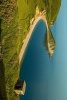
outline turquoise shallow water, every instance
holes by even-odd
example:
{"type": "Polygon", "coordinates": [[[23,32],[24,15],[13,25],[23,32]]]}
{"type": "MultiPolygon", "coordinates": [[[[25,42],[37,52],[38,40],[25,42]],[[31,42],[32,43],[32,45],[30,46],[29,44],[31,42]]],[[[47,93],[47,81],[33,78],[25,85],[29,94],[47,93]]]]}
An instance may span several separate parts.
{"type": "Polygon", "coordinates": [[[26,51],[23,61],[21,65],[20,74],[20,79],[25,80],[27,85],[26,92],[24,96],[20,96],[20,100],[67,100],[67,10],[66,12],[67,4],[67,0],[62,0],[62,3],[59,14],[55,23],[53,27],[51,27],[52,32],[54,36],[56,43],[55,53],[54,54],[50,60],[46,51],[43,43],[46,30],[46,28],[45,23],[41,20],[39,21],[34,30],[31,38],[26,51]]]}

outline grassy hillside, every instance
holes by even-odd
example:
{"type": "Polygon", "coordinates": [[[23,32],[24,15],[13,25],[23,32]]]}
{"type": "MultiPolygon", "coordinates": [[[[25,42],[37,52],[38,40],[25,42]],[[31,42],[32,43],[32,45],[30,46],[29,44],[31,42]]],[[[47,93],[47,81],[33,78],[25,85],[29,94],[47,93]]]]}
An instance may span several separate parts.
{"type": "Polygon", "coordinates": [[[53,23],[54,22],[57,16],[60,6],[60,0],[0,0],[0,19],[2,19],[1,26],[2,31],[1,32],[2,45],[3,59],[1,63],[0,61],[0,67],[1,73],[0,71],[1,75],[0,76],[4,75],[4,79],[3,77],[1,82],[1,76],[0,79],[0,83],[6,83],[1,85],[0,86],[0,92],[3,97],[4,94],[6,98],[6,93],[7,93],[7,99],[5,100],[15,100],[19,99],[15,96],[13,89],[17,79],[18,79],[19,75],[20,68],[18,60],[19,60],[18,57],[21,47],[23,44],[22,42],[25,37],[26,37],[27,33],[29,30],[30,20],[35,14],[35,9],[38,4],[38,6],[41,11],[46,8],[47,14],[48,25],[53,19],[53,23]],[[6,87],[6,92],[2,90],[5,89],[6,87]],[[4,87],[3,89],[1,88],[4,87]],[[58,8],[57,6],[58,4],[58,8]],[[2,67],[3,65],[3,69],[2,67]]]}
{"type": "Polygon", "coordinates": [[[52,21],[53,25],[57,17],[58,13],[60,9],[61,4],[61,0],[44,0],[44,2],[47,13],[46,12],[47,16],[48,24],[50,25],[52,21]]]}
{"type": "MultiPolygon", "coordinates": [[[[29,25],[30,19],[34,16],[35,12],[35,8],[38,3],[38,2],[37,0],[35,5],[35,0],[29,0],[29,2],[26,0],[17,0],[19,1],[13,0],[5,0],[0,2],[0,19],[2,19],[1,26],[2,31],[1,32],[2,44],[3,60],[0,64],[1,76],[4,74],[4,78],[2,78],[2,82],[0,77],[0,83],[4,82],[3,83],[5,84],[1,84],[0,87],[0,92],[2,96],[3,99],[4,95],[6,98],[6,94],[7,92],[7,97],[6,100],[16,100],[19,99],[15,96],[14,91],[14,86],[19,76],[19,72],[20,68],[18,60],[19,60],[18,58],[21,47],[23,43],[22,42],[24,38],[25,38],[27,33],[29,30],[29,25]],[[6,88],[6,93],[5,91],[2,90],[6,88]],[[6,87],[4,88],[2,87],[6,87]]],[[[44,6],[43,2],[44,1],[38,1],[42,3],[39,6],[40,10],[42,5],[43,5],[42,9],[43,8],[44,10],[44,6]]]]}
{"type": "Polygon", "coordinates": [[[17,14],[18,10],[16,6],[17,4],[16,0],[10,0],[6,1],[8,0],[2,0],[4,1],[0,2],[0,19],[2,19],[1,26],[1,28],[2,32],[1,30],[2,47],[3,57],[3,61],[0,61],[0,68],[1,72],[0,73],[2,78],[0,78],[0,84],[1,82],[0,87],[0,92],[2,97],[0,98],[4,98],[4,97],[6,94],[7,92],[7,99],[5,99],[5,100],[9,99],[7,100],[15,100],[16,98],[14,94],[13,89],[15,83],[17,79],[19,74],[19,70],[18,57],[19,52],[18,48],[19,49],[17,44],[19,44],[20,38],[19,40],[18,30],[17,25],[18,27],[17,16],[18,18],[17,14]],[[6,87],[6,92],[4,91],[5,89],[6,87]],[[3,75],[5,76],[2,76],[3,75]]]}
{"type": "Polygon", "coordinates": [[[45,6],[43,2],[43,0],[19,0],[17,1],[18,11],[18,19],[19,27],[22,33],[27,33],[29,29],[30,21],[30,20],[35,14],[35,9],[38,4],[39,9],[42,10],[46,7],[45,6]]]}

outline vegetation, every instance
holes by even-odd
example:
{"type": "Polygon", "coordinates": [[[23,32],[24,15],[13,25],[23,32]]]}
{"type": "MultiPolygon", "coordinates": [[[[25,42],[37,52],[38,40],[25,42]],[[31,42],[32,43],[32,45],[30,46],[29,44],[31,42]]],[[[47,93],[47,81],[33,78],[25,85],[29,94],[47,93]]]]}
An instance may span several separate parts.
{"type": "Polygon", "coordinates": [[[0,100],[5,99],[7,99],[6,91],[5,84],[5,71],[3,63],[3,57],[2,50],[2,46],[1,41],[2,43],[1,36],[1,18],[0,20],[0,81],[1,79],[0,84],[0,100]]]}
{"type": "Polygon", "coordinates": [[[5,71],[3,63],[3,61],[4,60],[0,59],[0,100],[4,100],[2,99],[7,100],[6,90],[5,85],[5,71]]]}
{"type": "Polygon", "coordinates": [[[11,0],[6,1],[8,0],[2,0],[0,3],[0,19],[2,19],[1,26],[1,31],[2,29],[1,33],[2,47],[3,56],[3,60],[0,60],[0,87],[1,99],[10,100],[14,100],[12,99],[16,100],[16,99],[15,95],[13,91],[14,85],[19,75],[19,71],[18,56],[19,53],[18,50],[19,52],[18,48],[19,49],[17,45],[17,44],[19,41],[18,29],[17,28],[18,24],[16,18],[17,20],[17,10],[18,12],[16,5],[16,0],[13,1],[11,0]],[[6,96],[7,93],[7,98],[6,96]],[[5,91],[6,89],[6,93],[5,91]]]}
{"type": "Polygon", "coordinates": [[[53,25],[57,17],[61,4],[61,0],[44,0],[44,2],[46,10],[47,14],[46,12],[47,16],[47,20],[49,25],[51,24],[51,21],[53,25]]]}
{"type": "MultiPolygon", "coordinates": [[[[15,96],[14,91],[14,86],[19,76],[19,72],[20,68],[18,60],[18,56],[22,45],[23,44],[22,42],[24,38],[25,38],[27,33],[29,30],[29,25],[30,19],[34,16],[35,12],[36,4],[37,6],[38,0],[35,5],[35,0],[17,0],[19,1],[13,0],[3,0],[3,1],[1,0],[0,3],[0,19],[2,19],[1,26],[2,32],[1,30],[1,34],[2,42],[1,40],[2,45],[3,59],[0,63],[0,83],[4,82],[0,86],[0,88],[1,98],[5,96],[6,100],[15,100],[19,99],[15,96]],[[2,81],[1,82],[1,77],[2,77],[2,81]],[[3,74],[4,76],[3,78],[2,76],[3,74]],[[6,96],[7,93],[7,98],[6,96]],[[32,11],[31,9],[32,7],[32,11]],[[5,90],[7,91],[4,91],[5,90]]],[[[39,4],[40,10],[43,3],[43,8],[44,10],[44,6],[43,1],[41,5],[40,6],[39,4]]],[[[40,0],[39,1],[40,3],[40,0]]]]}
{"type": "Polygon", "coordinates": [[[43,0],[19,0],[17,1],[18,11],[18,18],[19,28],[20,28],[22,33],[24,34],[28,32],[30,23],[30,19],[35,15],[35,11],[37,4],[40,10],[42,10],[46,7],[45,6],[43,2],[43,0]]]}
{"type": "Polygon", "coordinates": [[[14,86],[19,76],[20,67],[19,64],[18,57],[21,47],[23,44],[22,42],[25,37],[26,37],[27,33],[29,30],[30,20],[35,14],[35,9],[37,5],[38,5],[38,6],[41,11],[45,9],[46,9],[47,13],[47,17],[48,23],[49,25],[52,20],[54,24],[54,22],[57,16],[60,6],[60,0],[0,0],[0,19],[2,19],[1,26],[2,31],[1,32],[1,36],[2,42],[1,40],[2,46],[3,58],[0,62],[0,81],[1,85],[0,86],[0,90],[1,96],[5,96],[6,100],[17,100],[17,98],[14,93],[13,88],[14,90],[14,86]],[[5,89],[6,87],[6,91],[4,91],[5,89]],[[6,96],[7,93],[7,98],[6,96]],[[2,76],[3,74],[3,78],[2,76]]]}

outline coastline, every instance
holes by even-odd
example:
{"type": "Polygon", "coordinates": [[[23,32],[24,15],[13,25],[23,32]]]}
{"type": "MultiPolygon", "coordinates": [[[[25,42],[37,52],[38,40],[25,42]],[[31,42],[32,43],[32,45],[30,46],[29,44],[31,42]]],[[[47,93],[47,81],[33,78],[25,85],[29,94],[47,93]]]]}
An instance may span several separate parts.
{"type": "Polygon", "coordinates": [[[38,22],[38,21],[42,19],[45,23],[47,28],[48,28],[46,17],[46,11],[44,14],[44,11],[41,13],[36,17],[35,16],[35,20],[34,20],[32,25],[30,25],[30,29],[25,39],[23,40],[24,44],[23,43],[22,47],[20,51],[19,58],[19,64],[20,64],[24,56],[25,51],[30,38],[36,25],[38,22]]]}

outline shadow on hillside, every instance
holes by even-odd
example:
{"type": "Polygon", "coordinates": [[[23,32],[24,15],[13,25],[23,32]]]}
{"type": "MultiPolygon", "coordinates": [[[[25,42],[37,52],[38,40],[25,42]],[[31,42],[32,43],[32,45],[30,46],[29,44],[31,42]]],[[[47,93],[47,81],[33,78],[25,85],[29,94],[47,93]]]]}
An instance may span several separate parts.
{"type": "Polygon", "coordinates": [[[3,60],[0,60],[0,100],[7,100],[6,92],[5,83],[5,72],[4,67],[3,60]]]}
{"type": "Polygon", "coordinates": [[[1,38],[1,30],[2,32],[1,28],[1,24],[2,20],[0,18],[0,100],[7,100],[6,90],[5,85],[5,70],[3,62],[3,56],[2,51],[1,38]]]}

